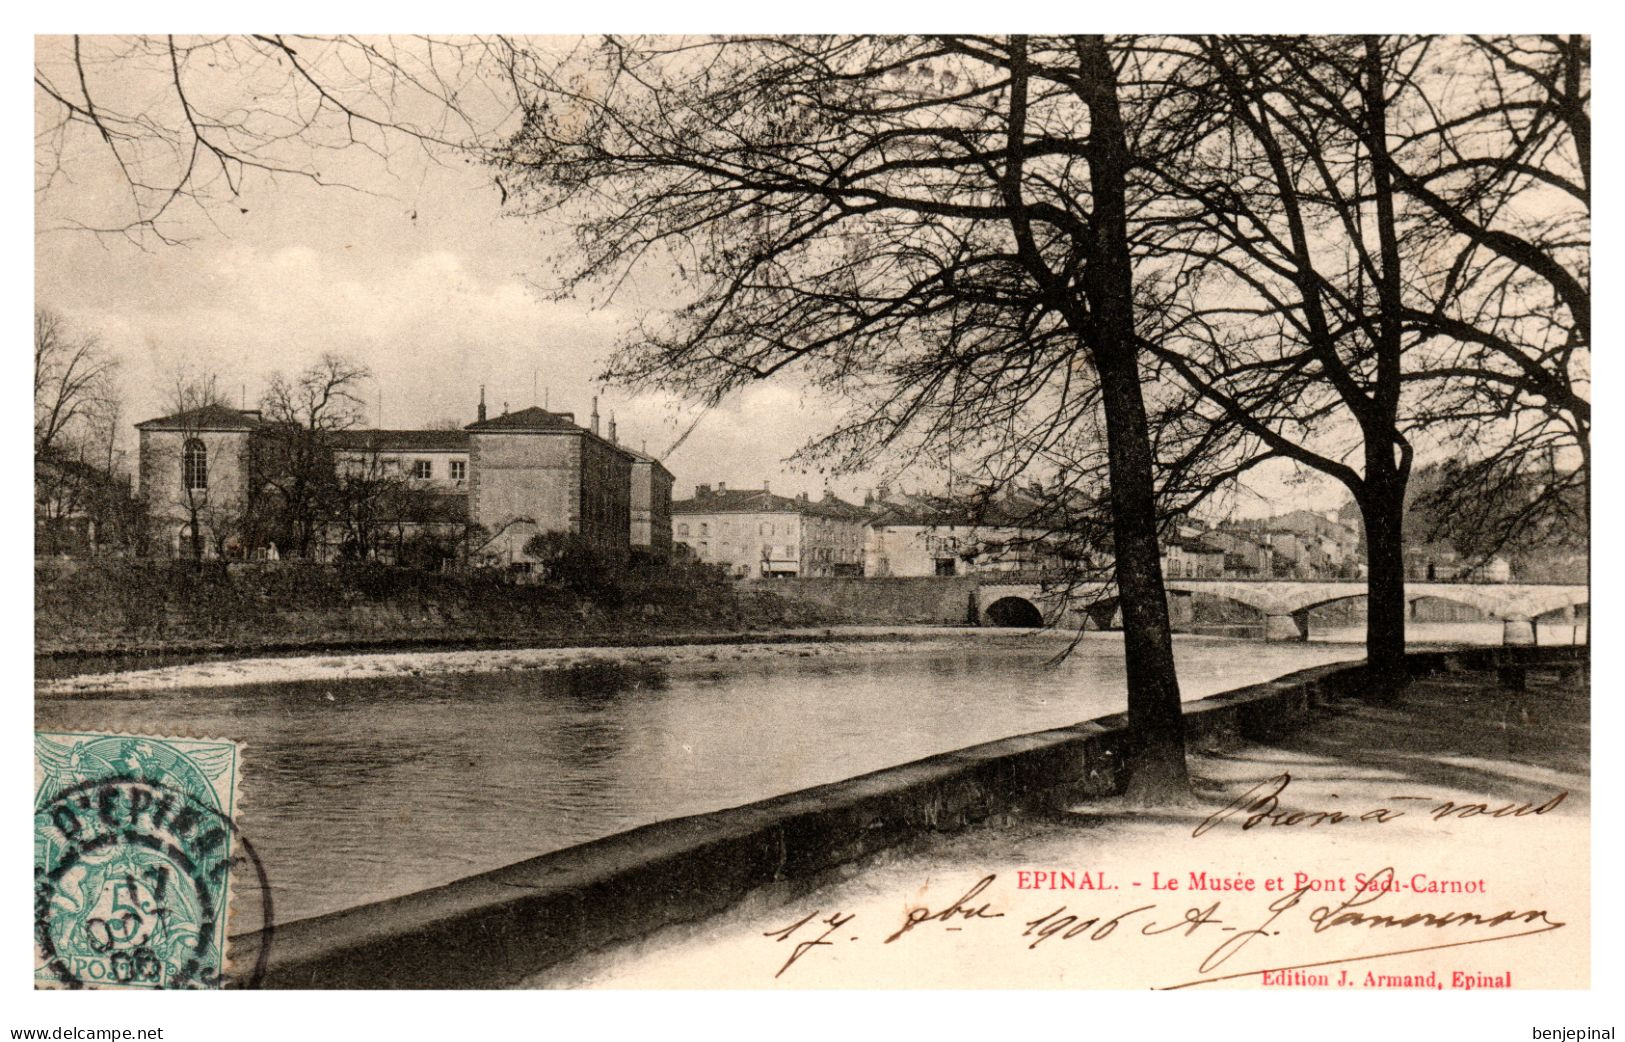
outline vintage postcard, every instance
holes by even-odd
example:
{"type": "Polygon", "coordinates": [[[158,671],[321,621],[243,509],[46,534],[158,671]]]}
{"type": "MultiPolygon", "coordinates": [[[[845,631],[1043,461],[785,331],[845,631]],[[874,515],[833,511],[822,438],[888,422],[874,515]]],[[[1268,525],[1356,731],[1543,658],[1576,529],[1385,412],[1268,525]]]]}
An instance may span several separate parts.
{"type": "Polygon", "coordinates": [[[38,987],[289,989],[1066,989],[1388,994],[1593,988],[1590,510],[1591,40],[1584,35],[1167,35],[43,36],[35,39],[35,980],[38,987]]]}

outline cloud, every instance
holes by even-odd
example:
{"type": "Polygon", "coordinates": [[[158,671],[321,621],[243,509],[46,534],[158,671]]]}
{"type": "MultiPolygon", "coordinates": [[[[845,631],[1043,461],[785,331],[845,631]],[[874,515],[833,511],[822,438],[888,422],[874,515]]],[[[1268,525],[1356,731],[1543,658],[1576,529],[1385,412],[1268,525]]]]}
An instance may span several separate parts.
{"type": "MultiPolygon", "coordinates": [[[[67,233],[36,238],[36,300],[93,329],[122,357],[126,414],[132,423],[166,412],[165,378],[177,367],[216,373],[232,397],[256,403],[271,372],[296,373],[329,350],[362,360],[377,378],[366,390],[369,423],[377,424],[380,390],[384,425],[419,426],[449,419],[471,422],[482,383],[493,411],[543,401],[586,422],[595,393],[605,418],[614,413],[623,443],[663,454],[695,420],[697,409],[668,395],[603,388],[595,381],[619,335],[630,328],[640,309],[663,300],[657,288],[627,284],[612,308],[543,299],[529,279],[548,280],[544,257],[568,248],[555,231],[529,222],[495,219],[494,198],[480,173],[431,167],[410,198],[368,196],[287,183],[245,199],[246,215],[228,213],[191,246],[141,250],[67,233]]],[[[835,421],[837,410],[791,384],[776,381],[751,386],[707,414],[668,462],[682,490],[696,482],[771,483],[776,490],[819,492],[824,479],[796,474],[782,462],[835,421]]]]}
{"type": "Polygon", "coordinates": [[[112,302],[44,299],[87,327],[96,329],[126,360],[127,395],[146,412],[162,408],[161,377],[179,364],[215,372],[231,387],[247,382],[252,399],[271,371],[296,372],[330,351],[359,359],[371,367],[384,394],[386,423],[428,423],[444,414],[471,417],[480,384],[488,384],[493,400],[529,405],[533,372],[565,400],[585,399],[615,335],[620,315],[539,300],[518,278],[494,278],[473,269],[453,250],[433,250],[378,263],[378,258],[348,258],[302,246],[263,250],[236,246],[223,252],[208,276],[191,282],[159,267],[142,299],[112,302]]]}

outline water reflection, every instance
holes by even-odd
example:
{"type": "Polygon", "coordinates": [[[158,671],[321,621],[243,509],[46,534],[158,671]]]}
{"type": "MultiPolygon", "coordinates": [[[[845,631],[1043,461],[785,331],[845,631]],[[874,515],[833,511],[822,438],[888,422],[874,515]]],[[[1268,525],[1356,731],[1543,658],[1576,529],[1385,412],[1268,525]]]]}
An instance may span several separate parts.
{"type": "MultiPolygon", "coordinates": [[[[930,644],[911,652],[725,662],[669,673],[655,667],[597,667],[575,671],[403,676],[347,681],[178,690],[146,695],[51,697],[36,701],[40,728],[123,730],[238,738],[247,742],[242,824],[266,864],[282,922],[413,891],[656,820],[735,805],[1009,735],[1072,723],[1123,709],[1121,638],[1091,635],[1060,665],[1049,664],[1060,643],[1045,636],[999,646],[930,644]]],[[[1358,657],[1357,650],[1333,644],[1273,644],[1181,637],[1175,641],[1184,692],[1191,699],[1315,664],[1358,657]]],[[[259,901],[243,894],[233,932],[254,929],[259,901]]]]}

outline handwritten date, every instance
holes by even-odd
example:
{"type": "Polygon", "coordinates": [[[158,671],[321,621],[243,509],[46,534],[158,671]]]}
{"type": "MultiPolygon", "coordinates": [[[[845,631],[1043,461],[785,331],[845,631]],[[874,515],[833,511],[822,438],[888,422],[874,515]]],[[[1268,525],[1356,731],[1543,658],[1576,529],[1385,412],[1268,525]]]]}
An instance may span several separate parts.
{"type": "MultiPolygon", "coordinates": [[[[1111,943],[1115,937],[1207,936],[1216,943],[1196,962],[1194,978],[1168,987],[1179,988],[1245,976],[1337,962],[1337,940],[1343,936],[1363,943],[1355,947],[1361,960],[1504,940],[1559,929],[1565,925],[1543,909],[1486,911],[1465,910],[1374,911],[1371,907],[1393,892],[1394,868],[1388,866],[1368,875],[1373,885],[1335,904],[1306,904],[1314,889],[1307,885],[1274,898],[1262,911],[1218,901],[1174,909],[1153,903],[1100,911],[1073,911],[1065,904],[1044,915],[1021,923],[1020,937],[1029,951],[1048,943],[1074,941],[1111,943]],[[1330,949],[1312,962],[1283,966],[1268,962],[1269,940],[1290,931],[1313,938],[1318,948],[1330,949]],[[1371,953],[1367,939],[1370,934],[1388,935],[1425,927],[1395,941],[1393,949],[1371,953]],[[1255,968],[1237,971],[1238,955],[1249,948],[1265,962],[1255,968]],[[1438,942],[1417,945],[1424,937],[1438,942]]],[[[998,928],[987,924],[1006,918],[994,889],[998,876],[990,873],[943,907],[912,906],[882,942],[891,946],[919,928],[934,925],[945,931],[998,928]]],[[[856,913],[815,910],[788,925],[762,935],[781,943],[795,943],[774,977],[778,978],[813,951],[833,946],[837,940],[857,941],[856,913]]]]}

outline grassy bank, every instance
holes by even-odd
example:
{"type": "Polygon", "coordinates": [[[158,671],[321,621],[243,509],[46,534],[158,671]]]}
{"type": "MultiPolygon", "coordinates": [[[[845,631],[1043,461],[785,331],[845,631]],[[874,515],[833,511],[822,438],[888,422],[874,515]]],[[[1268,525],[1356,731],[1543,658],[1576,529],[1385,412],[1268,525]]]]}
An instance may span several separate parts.
{"type": "Polygon", "coordinates": [[[489,572],[430,573],[368,564],[323,565],[295,563],[237,564],[108,560],[47,562],[36,565],[35,598],[37,655],[157,653],[185,650],[255,650],[475,642],[551,642],[643,634],[733,632],[844,622],[836,612],[760,589],[741,588],[698,567],[629,572],[609,589],[586,594],[551,585],[514,585],[489,572]]]}

